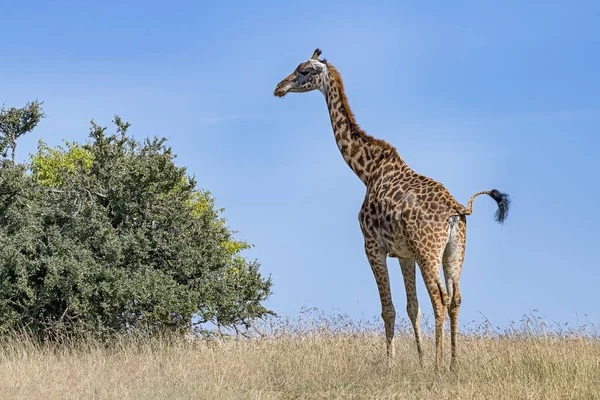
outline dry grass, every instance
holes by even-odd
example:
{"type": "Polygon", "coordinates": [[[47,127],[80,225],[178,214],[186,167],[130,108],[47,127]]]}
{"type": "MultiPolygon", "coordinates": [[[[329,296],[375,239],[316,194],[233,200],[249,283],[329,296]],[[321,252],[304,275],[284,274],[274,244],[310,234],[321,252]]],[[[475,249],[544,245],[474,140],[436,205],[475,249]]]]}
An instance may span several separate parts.
{"type": "Polygon", "coordinates": [[[5,339],[0,345],[0,398],[5,399],[319,399],[393,399],[587,399],[600,398],[600,342],[595,334],[581,330],[550,330],[534,318],[499,334],[485,325],[468,328],[461,340],[461,368],[457,374],[447,372],[435,374],[433,368],[433,342],[429,336],[426,342],[426,364],[423,369],[418,366],[412,335],[405,323],[399,325],[396,361],[391,368],[386,368],[384,343],[380,332],[375,332],[377,320],[367,323],[354,323],[346,319],[303,317],[294,321],[278,320],[262,326],[268,333],[266,338],[241,339],[132,341],[106,347],[94,341],[59,347],[40,346],[22,338],[5,339]]]}

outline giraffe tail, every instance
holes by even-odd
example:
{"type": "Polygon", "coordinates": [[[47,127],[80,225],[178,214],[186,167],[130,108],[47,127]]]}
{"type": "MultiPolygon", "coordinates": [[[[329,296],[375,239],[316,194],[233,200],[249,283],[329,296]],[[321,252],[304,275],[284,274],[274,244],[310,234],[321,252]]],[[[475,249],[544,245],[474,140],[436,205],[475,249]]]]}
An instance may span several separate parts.
{"type": "Polygon", "coordinates": [[[494,216],[495,220],[499,223],[503,223],[507,217],[511,202],[509,195],[505,193],[501,193],[500,191],[495,189],[488,191],[483,191],[475,193],[470,199],[463,215],[472,215],[472,205],[474,200],[477,196],[485,194],[490,196],[497,202],[498,208],[494,216]]]}

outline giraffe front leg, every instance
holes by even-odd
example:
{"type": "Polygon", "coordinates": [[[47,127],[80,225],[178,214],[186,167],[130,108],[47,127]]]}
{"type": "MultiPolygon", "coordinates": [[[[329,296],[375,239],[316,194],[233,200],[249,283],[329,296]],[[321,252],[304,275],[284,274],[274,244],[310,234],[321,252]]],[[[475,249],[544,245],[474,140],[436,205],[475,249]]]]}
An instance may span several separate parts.
{"type": "Polygon", "coordinates": [[[365,237],[365,251],[375,277],[380,297],[382,312],[381,314],[384,322],[386,338],[386,344],[388,361],[393,358],[395,353],[394,342],[394,332],[395,318],[396,314],[392,300],[389,277],[386,260],[387,254],[375,240],[365,237]]]}

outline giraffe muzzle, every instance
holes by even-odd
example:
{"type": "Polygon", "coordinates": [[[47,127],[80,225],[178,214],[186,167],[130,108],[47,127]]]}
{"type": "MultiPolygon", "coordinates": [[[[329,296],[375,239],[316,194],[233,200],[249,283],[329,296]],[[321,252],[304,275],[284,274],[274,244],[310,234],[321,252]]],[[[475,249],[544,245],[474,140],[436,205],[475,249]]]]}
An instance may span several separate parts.
{"type": "Polygon", "coordinates": [[[292,84],[286,79],[278,84],[275,89],[273,94],[277,97],[283,97],[288,93],[292,86],[292,84]]]}

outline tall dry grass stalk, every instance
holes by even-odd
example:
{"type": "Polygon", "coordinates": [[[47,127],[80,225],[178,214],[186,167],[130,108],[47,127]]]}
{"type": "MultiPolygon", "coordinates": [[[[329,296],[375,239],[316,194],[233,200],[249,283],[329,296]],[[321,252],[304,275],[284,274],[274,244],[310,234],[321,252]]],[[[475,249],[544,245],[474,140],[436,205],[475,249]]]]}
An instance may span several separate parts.
{"type": "Polygon", "coordinates": [[[0,399],[338,399],[589,399],[600,398],[600,341],[595,328],[588,325],[574,329],[551,327],[535,316],[528,316],[518,325],[501,330],[486,323],[465,328],[460,341],[460,372],[436,374],[433,369],[434,344],[430,334],[425,340],[426,366],[419,368],[412,333],[405,321],[399,324],[394,365],[386,368],[384,340],[377,319],[365,322],[354,322],[344,316],[328,317],[309,310],[296,319],[272,319],[261,324],[261,334],[249,338],[220,336],[210,339],[127,339],[108,345],[91,340],[82,340],[59,346],[37,344],[24,336],[15,335],[0,342],[0,399]]]}

